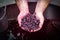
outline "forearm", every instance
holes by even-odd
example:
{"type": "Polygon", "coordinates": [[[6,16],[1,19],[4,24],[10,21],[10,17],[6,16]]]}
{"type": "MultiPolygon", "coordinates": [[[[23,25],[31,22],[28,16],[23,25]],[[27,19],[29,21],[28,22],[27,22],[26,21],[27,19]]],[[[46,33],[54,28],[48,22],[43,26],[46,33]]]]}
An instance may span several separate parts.
{"type": "Polygon", "coordinates": [[[24,12],[28,12],[29,10],[28,9],[28,5],[27,0],[15,0],[18,7],[21,12],[23,11],[24,12]]]}
{"type": "Polygon", "coordinates": [[[50,2],[50,0],[38,0],[37,3],[35,11],[36,12],[38,13],[39,12],[43,13],[47,7],[50,2]]]}

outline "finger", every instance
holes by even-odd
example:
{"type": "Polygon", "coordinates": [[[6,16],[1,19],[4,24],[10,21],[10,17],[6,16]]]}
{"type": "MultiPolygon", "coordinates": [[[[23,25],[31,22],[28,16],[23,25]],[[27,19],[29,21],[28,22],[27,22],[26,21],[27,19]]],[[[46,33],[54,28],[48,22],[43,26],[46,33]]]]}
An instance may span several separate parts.
{"type": "Polygon", "coordinates": [[[39,27],[42,28],[44,22],[44,18],[41,18],[40,21],[39,27]]]}
{"type": "Polygon", "coordinates": [[[23,28],[22,26],[21,29],[25,30],[24,26],[23,28]]]}
{"type": "Polygon", "coordinates": [[[42,27],[43,24],[42,23],[40,24],[38,29],[34,30],[34,32],[39,31],[42,27]]]}
{"type": "Polygon", "coordinates": [[[21,20],[22,19],[18,18],[18,23],[20,27],[21,25],[21,20]]]}
{"type": "Polygon", "coordinates": [[[40,21],[39,28],[35,30],[34,31],[34,32],[39,31],[42,27],[44,22],[44,18],[42,19],[41,17],[40,21]]]}
{"type": "Polygon", "coordinates": [[[21,26],[21,21],[24,16],[24,14],[23,13],[19,13],[18,17],[17,18],[19,26],[21,26]]]}
{"type": "Polygon", "coordinates": [[[38,29],[34,30],[34,32],[39,31],[40,30],[40,26],[38,29]]]}
{"type": "Polygon", "coordinates": [[[34,32],[32,29],[31,32],[34,32]]]}
{"type": "Polygon", "coordinates": [[[22,16],[21,18],[20,13],[17,18],[19,26],[21,26],[21,20],[22,16]]]}

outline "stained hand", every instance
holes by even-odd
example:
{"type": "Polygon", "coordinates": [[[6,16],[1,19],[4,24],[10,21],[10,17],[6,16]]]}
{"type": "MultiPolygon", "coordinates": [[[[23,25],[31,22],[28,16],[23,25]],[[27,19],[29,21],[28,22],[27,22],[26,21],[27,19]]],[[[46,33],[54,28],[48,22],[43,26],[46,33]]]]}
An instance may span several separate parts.
{"type": "MultiPolygon", "coordinates": [[[[42,27],[44,22],[44,18],[43,13],[36,13],[36,18],[40,20],[39,28],[35,30],[34,31],[34,32],[39,31],[42,27]]],[[[32,32],[33,32],[33,31],[32,30],[32,32]]]]}
{"type": "Polygon", "coordinates": [[[21,22],[23,17],[29,13],[25,12],[20,12],[17,18],[19,26],[20,27],[24,30],[23,26],[22,28],[21,26],[21,22]]]}

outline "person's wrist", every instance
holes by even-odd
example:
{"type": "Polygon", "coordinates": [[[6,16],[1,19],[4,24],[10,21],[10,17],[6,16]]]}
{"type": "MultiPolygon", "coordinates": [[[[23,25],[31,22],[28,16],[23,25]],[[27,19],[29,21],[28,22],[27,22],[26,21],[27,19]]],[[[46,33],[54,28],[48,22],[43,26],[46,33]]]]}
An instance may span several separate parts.
{"type": "Polygon", "coordinates": [[[22,10],[19,12],[24,14],[25,13],[29,13],[29,10],[22,10]]]}
{"type": "Polygon", "coordinates": [[[21,11],[19,12],[24,14],[25,13],[29,13],[29,11],[21,11]]]}
{"type": "Polygon", "coordinates": [[[36,15],[41,17],[43,14],[43,12],[36,12],[36,15]]]}
{"type": "Polygon", "coordinates": [[[43,11],[35,10],[36,13],[43,14],[43,11]]]}

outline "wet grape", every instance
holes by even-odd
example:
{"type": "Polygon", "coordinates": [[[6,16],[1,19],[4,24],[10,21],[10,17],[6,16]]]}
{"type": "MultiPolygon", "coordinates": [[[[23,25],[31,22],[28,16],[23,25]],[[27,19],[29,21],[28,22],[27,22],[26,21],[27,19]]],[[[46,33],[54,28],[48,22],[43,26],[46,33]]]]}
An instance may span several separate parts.
{"type": "Polygon", "coordinates": [[[26,16],[22,18],[21,25],[21,27],[23,27],[26,29],[23,29],[29,31],[34,30],[38,28],[39,28],[39,24],[40,22],[36,17],[34,14],[27,14],[26,16]]]}

